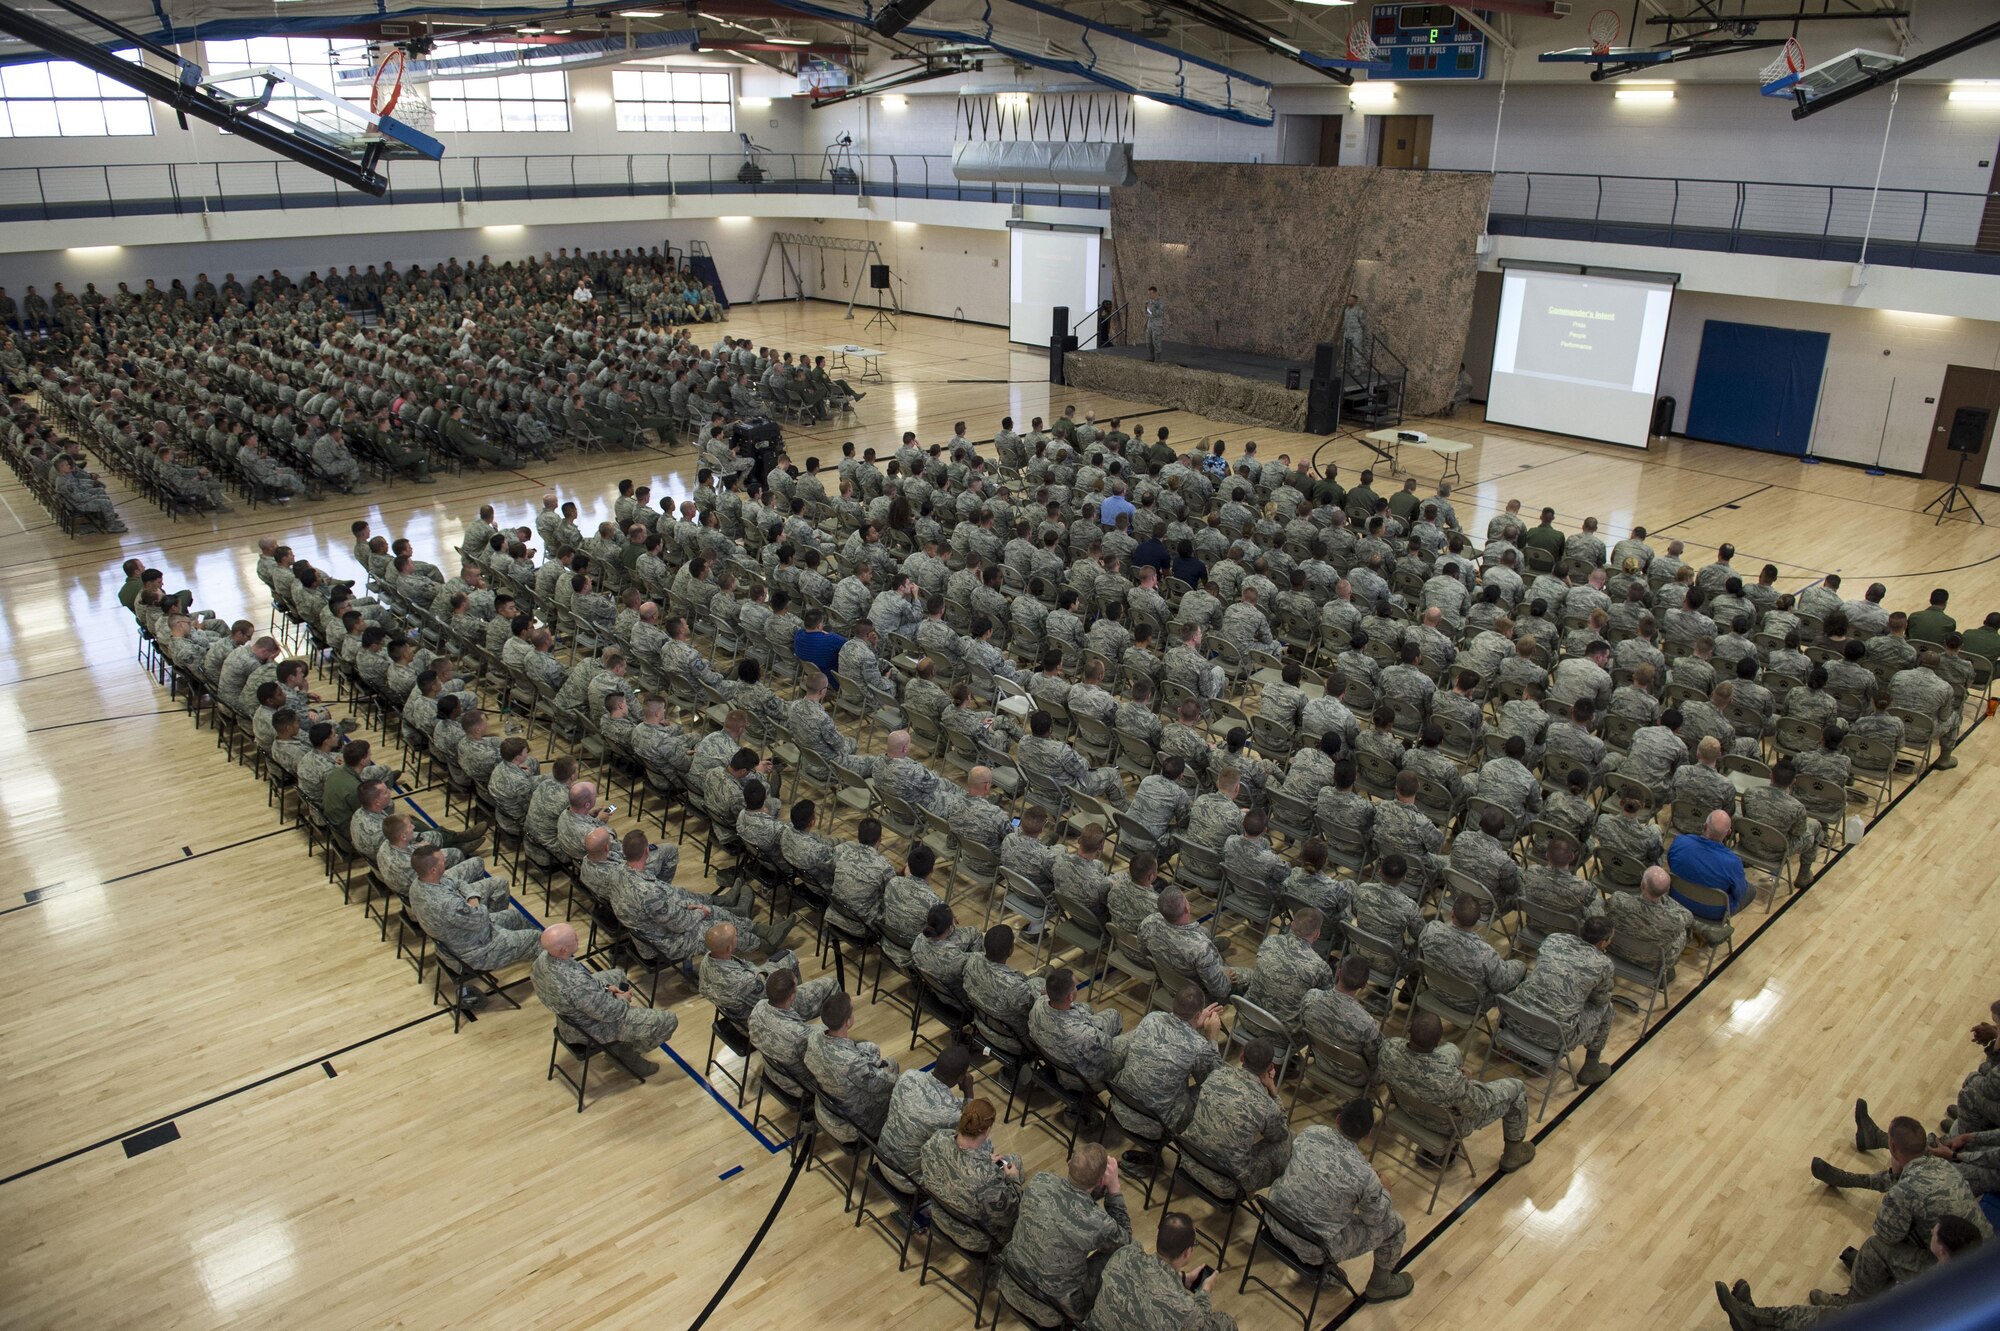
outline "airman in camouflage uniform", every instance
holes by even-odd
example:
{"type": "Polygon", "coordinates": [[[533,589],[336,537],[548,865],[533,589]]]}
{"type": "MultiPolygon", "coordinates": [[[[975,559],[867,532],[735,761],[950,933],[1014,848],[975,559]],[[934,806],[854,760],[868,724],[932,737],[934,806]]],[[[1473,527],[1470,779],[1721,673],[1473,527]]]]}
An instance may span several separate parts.
{"type": "Polygon", "coordinates": [[[1355,956],[1343,959],[1333,987],[1308,991],[1302,1006],[1301,1029],[1313,1041],[1344,1047],[1361,1055],[1373,1078],[1382,1037],[1378,1022],[1360,999],[1369,983],[1369,963],[1365,957],[1355,956]]]}
{"type": "Polygon", "coordinates": [[[1178,888],[1169,888],[1159,894],[1159,913],[1141,926],[1140,935],[1150,957],[1195,980],[1212,1002],[1223,1002],[1233,993],[1242,992],[1248,977],[1224,965],[1213,938],[1192,918],[1185,896],[1178,888]]]}
{"type": "MultiPolygon", "coordinates": [[[[899,1067],[894,1061],[884,1058],[875,1043],[849,1038],[854,1016],[852,1000],[845,992],[834,992],[820,1010],[824,1025],[809,1032],[803,1063],[835,1113],[871,1138],[880,1136],[899,1067]]],[[[844,1129],[829,1122],[834,1115],[822,1114],[822,1122],[836,1138],[843,1138],[844,1129]]]]}
{"type": "Polygon", "coordinates": [[[1609,1035],[1614,971],[1605,949],[1613,933],[1611,921],[1598,917],[1586,920],[1582,937],[1563,933],[1552,934],[1541,943],[1533,969],[1513,994],[1514,1000],[1545,1015],[1570,1032],[1586,1051],[1586,1062],[1576,1075],[1580,1086],[1602,1082],[1610,1074],[1600,1057],[1609,1035]]]}
{"type": "Polygon", "coordinates": [[[1669,896],[1670,878],[1664,869],[1654,865],[1642,876],[1640,892],[1615,892],[1608,899],[1606,910],[1620,944],[1643,944],[1649,948],[1656,947],[1667,963],[1665,977],[1671,982],[1675,968],[1674,963],[1686,946],[1689,933],[1695,922],[1690,912],[1669,896]]]}
{"type": "Polygon", "coordinates": [[[1403,886],[1407,876],[1406,863],[1400,854],[1390,854],[1377,865],[1378,878],[1357,884],[1351,896],[1355,927],[1388,942],[1395,950],[1403,965],[1407,967],[1425,922],[1415,899],[1403,886]]]}
{"type": "Polygon", "coordinates": [[[1256,964],[1245,996],[1251,1002],[1273,1014],[1289,1028],[1297,1028],[1307,993],[1330,985],[1334,977],[1327,961],[1314,949],[1324,923],[1320,910],[1308,907],[1294,912],[1290,929],[1271,933],[1259,946],[1256,964]]]}
{"type": "Polygon", "coordinates": [[[1110,1073],[1114,1043],[1122,1028],[1122,1017],[1116,1009],[1108,1007],[1097,1012],[1075,998],[1076,982],[1074,974],[1066,968],[1057,968],[1046,978],[1044,995],[1035,999],[1029,1013],[1028,1030],[1037,1048],[1081,1074],[1092,1089],[1101,1089],[1110,1073]]]}
{"type": "Polygon", "coordinates": [[[1008,1303],[1038,1311],[1042,1308],[1023,1288],[1021,1281],[1058,1300],[1060,1307],[1047,1310],[1075,1321],[1085,1316],[1096,1298],[1100,1275],[1111,1254],[1132,1242],[1131,1220],[1116,1168],[1099,1144],[1083,1143],[1072,1156],[1067,1172],[1046,1169],[1031,1176],[1023,1189],[1014,1236],[1005,1250],[997,1280],[1008,1303]],[[1098,1188],[1106,1189],[1100,1205],[1095,1195],[1098,1188]]]}
{"type": "Polygon", "coordinates": [[[1157,1331],[1168,1327],[1181,1331],[1237,1331],[1235,1319],[1211,1307],[1209,1288],[1213,1275],[1199,1289],[1189,1290],[1180,1269],[1192,1263],[1193,1225],[1186,1215],[1171,1212],[1163,1217],[1158,1250],[1150,1252],[1134,1242],[1115,1251],[1107,1263],[1085,1331],[1157,1331]]]}
{"type": "Polygon", "coordinates": [[[1244,1044],[1241,1067],[1218,1067],[1201,1085],[1193,1115],[1180,1137],[1230,1171],[1228,1178],[1218,1179],[1192,1157],[1181,1160],[1181,1167],[1224,1192],[1233,1185],[1246,1197],[1270,1185],[1282,1172],[1292,1153],[1286,1113],[1275,1092],[1276,1068],[1272,1041],[1260,1036],[1244,1044]]]}
{"type": "Polygon", "coordinates": [[[991,1107],[986,1101],[973,1101],[954,1130],[935,1133],[924,1144],[920,1154],[923,1185],[926,1193],[977,1223],[981,1231],[969,1230],[935,1207],[930,1219],[957,1242],[972,1250],[990,1249],[997,1252],[1013,1236],[1021,1194],[1021,1165],[1017,1156],[999,1157],[990,1141],[991,1107]],[[986,1130],[968,1144],[963,1140],[968,1118],[983,1104],[986,1130]]]}
{"type": "Polygon", "coordinates": [[[1112,1101],[1112,1114],[1128,1129],[1145,1130],[1145,1124],[1131,1121],[1123,1100],[1143,1108],[1171,1130],[1179,1130],[1192,1116],[1195,1096],[1188,1083],[1205,1081],[1221,1062],[1213,1041],[1220,1028],[1220,1011],[1191,986],[1175,997],[1174,1011],[1152,1011],[1114,1042],[1111,1079],[1122,1099],[1112,1101]]]}
{"type": "Polygon", "coordinates": [[[1521,984],[1528,968],[1519,960],[1503,960],[1480,933],[1481,905],[1477,898],[1467,894],[1453,900],[1451,921],[1433,920],[1423,926],[1417,952],[1427,971],[1442,970],[1476,987],[1488,1004],[1494,995],[1511,992],[1521,984]]]}
{"type": "Polygon", "coordinates": [[[842,840],[834,844],[831,899],[834,908],[848,920],[850,927],[878,927],[882,916],[884,891],[896,872],[893,864],[877,850],[881,835],[879,819],[864,818],[855,840],[842,840]]]}
{"type": "Polygon", "coordinates": [[[891,1093],[887,1117],[877,1144],[880,1158],[893,1172],[909,1183],[921,1183],[922,1148],[936,1133],[954,1131],[966,1100],[968,1047],[953,1044],[930,1069],[911,1069],[901,1073],[891,1093]]]}
{"type": "Polygon", "coordinates": [[[669,1009],[638,1006],[632,1002],[633,994],[622,969],[593,971],[575,957],[578,941],[573,927],[563,923],[542,931],[542,954],[536,957],[531,968],[532,985],[538,998],[563,1025],[588,1038],[607,1045],[620,1063],[632,1069],[655,1069],[645,1055],[672,1037],[680,1021],[669,1009]]]}
{"type": "Polygon", "coordinates": [[[1536,1148],[1526,1141],[1528,1100],[1525,1082],[1513,1077],[1484,1082],[1472,1079],[1462,1068],[1462,1052],[1456,1044],[1442,1042],[1441,1023],[1434,1013],[1420,1011],[1411,1019],[1408,1036],[1386,1039],[1379,1050],[1378,1065],[1381,1080],[1397,1095],[1452,1112],[1467,1135],[1499,1118],[1502,1122],[1505,1146],[1499,1165],[1504,1170],[1519,1169],[1533,1158],[1536,1148]]]}
{"type": "Polygon", "coordinates": [[[1373,1111],[1363,1102],[1342,1108],[1338,1129],[1320,1124],[1309,1126],[1294,1137],[1290,1163],[1270,1191],[1271,1202],[1308,1229],[1296,1234],[1273,1220],[1273,1228],[1308,1262],[1323,1256],[1331,1265],[1373,1251],[1373,1272],[1362,1296],[1372,1303],[1402,1297],[1413,1287],[1413,1278],[1394,1271],[1405,1247],[1405,1224],[1395,1211],[1388,1190],[1349,1132],[1364,1134],[1372,1127],[1373,1111]]]}

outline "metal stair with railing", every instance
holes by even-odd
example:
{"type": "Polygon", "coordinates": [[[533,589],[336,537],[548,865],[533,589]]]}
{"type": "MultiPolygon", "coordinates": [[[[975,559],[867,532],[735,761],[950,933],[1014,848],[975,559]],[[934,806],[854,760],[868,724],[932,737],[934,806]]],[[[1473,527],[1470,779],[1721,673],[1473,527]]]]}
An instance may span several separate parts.
{"type": "Polygon", "coordinates": [[[1345,362],[1343,368],[1341,417],[1344,422],[1380,429],[1402,424],[1404,417],[1404,401],[1408,375],[1407,363],[1392,351],[1379,335],[1370,334],[1366,342],[1358,347],[1344,344],[1345,362]]]}

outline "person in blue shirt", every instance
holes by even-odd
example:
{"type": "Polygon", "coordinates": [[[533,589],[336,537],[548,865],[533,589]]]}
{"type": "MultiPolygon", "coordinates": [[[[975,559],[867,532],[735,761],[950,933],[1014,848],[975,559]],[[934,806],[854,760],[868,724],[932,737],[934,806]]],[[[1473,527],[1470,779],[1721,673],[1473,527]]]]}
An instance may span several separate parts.
{"type": "Polygon", "coordinates": [[[1692,883],[1725,891],[1729,898],[1728,913],[1724,914],[1714,906],[1687,899],[1676,889],[1672,898],[1691,912],[1698,920],[1719,921],[1740,910],[1754,898],[1755,892],[1747,878],[1743,861],[1726,843],[1732,826],[1728,812],[1718,810],[1708,815],[1702,835],[1682,834],[1676,836],[1668,852],[1667,866],[1671,873],[1692,883]]]}
{"type": "Polygon", "coordinates": [[[1115,526],[1118,517],[1122,515],[1130,518],[1137,510],[1127,496],[1127,487],[1123,480],[1112,481],[1110,496],[1099,504],[1099,522],[1107,528],[1115,526]]]}
{"type": "Polygon", "coordinates": [[[807,612],[803,619],[803,627],[794,633],[793,646],[794,654],[800,662],[817,668],[831,680],[837,681],[836,665],[840,650],[848,640],[842,635],[824,629],[825,613],[816,609],[807,612]]]}
{"type": "Polygon", "coordinates": [[[1160,536],[1160,526],[1155,524],[1135,548],[1131,556],[1131,562],[1135,567],[1148,566],[1158,569],[1163,576],[1171,570],[1172,557],[1165,543],[1160,536]]]}

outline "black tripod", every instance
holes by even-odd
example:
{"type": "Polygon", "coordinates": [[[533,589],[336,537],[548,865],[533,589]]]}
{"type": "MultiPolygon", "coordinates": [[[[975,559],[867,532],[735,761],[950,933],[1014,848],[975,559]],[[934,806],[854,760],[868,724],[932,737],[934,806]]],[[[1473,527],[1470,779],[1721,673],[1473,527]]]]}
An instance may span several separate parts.
{"type": "Polygon", "coordinates": [[[1967,511],[1983,526],[1985,521],[1962,487],[1963,472],[1970,453],[1959,452],[1957,465],[1953,481],[1944,493],[1925,506],[1924,512],[1938,511],[1934,525],[1940,525],[1947,516],[1959,511],[1967,511]]]}

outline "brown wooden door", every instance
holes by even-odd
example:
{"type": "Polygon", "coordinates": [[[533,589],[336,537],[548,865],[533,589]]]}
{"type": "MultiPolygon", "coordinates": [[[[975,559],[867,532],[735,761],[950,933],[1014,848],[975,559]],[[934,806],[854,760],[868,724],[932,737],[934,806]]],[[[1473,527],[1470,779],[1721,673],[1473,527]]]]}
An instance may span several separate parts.
{"type": "Polygon", "coordinates": [[[1342,117],[1337,115],[1318,116],[1320,129],[1316,164],[1323,167],[1339,166],[1342,117]]]}
{"type": "Polygon", "coordinates": [[[1992,176],[1980,227],[1976,237],[1976,249],[1986,252],[2000,252],[2000,151],[1996,151],[1992,176]]]}
{"type": "Polygon", "coordinates": [[[2000,419],[2000,371],[1953,365],[1947,367],[1938,401],[1922,474],[1926,479],[1949,482],[1957,476],[1960,456],[1947,446],[1961,408],[1984,409],[1986,413],[1979,452],[1966,458],[1964,476],[1968,483],[1977,481],[1983,470],[1986,451],[1991,445],[1996,421],[2000,419]]]}
{"type": "Polygon", "coordinates": [[[1398,115],[1383,117],[1377,165],[1385,167],[1422,170],[1427,169],[1431,141],[1432,117],[1428,115],[1398,115]]]}

